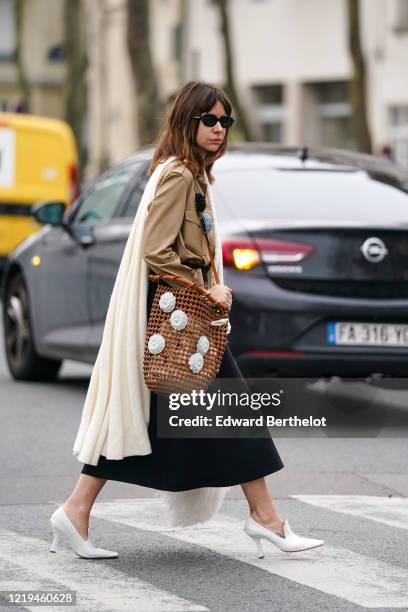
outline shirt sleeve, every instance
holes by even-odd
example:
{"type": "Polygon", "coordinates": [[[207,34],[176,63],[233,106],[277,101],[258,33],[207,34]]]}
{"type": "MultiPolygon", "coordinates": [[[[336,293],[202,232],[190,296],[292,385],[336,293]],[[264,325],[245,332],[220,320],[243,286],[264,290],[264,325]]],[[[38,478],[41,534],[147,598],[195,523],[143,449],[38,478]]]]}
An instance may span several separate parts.
{"type": "MultiPolygon", "coordinates": [[[[154,273],[159,274],[167,273],[180,275],[197,284],[203,285],[204,283],[201,269],[194,270],[181,262],[180,257],[173,247],[183,222],[187,195],[187,181],[185,175],[179,172],[170,172],[160,181],[153,199],[150,203],[145,217],[142,246],[142,253],[145,261],[154,273]]],[[[172,281],[165,281],[172,287],[176,288],[180,285],[172,281]]]]}

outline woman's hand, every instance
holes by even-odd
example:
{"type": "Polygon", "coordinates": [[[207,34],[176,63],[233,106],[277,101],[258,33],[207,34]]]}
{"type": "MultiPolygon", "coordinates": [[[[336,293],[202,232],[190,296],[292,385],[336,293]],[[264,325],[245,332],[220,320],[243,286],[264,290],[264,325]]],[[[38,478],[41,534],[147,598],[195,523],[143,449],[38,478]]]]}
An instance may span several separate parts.
{"type": "Polygon", "coordinates": [[[216,285],[208,289],[208,290],[212,297],[221,302],[230,310],[232,303],[232,290],[228,286],[222,285],[216,285]]]}

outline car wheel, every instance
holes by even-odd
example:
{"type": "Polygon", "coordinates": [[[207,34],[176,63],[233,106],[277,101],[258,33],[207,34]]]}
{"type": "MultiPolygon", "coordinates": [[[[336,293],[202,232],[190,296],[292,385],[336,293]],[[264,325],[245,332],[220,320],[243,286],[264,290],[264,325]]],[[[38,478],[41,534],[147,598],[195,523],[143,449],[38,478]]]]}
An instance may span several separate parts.
{"type": "Polygon", "coordinates": [[[19,273],[13,276],[6,289],[3,310],[3,322],[5,349],[8,366],[13,378],[18,380],[53,381],[57,376],[63,361],[42,357],[36,352],[33,339],[28,296],[28,292],[22,274],[19,273]]]}

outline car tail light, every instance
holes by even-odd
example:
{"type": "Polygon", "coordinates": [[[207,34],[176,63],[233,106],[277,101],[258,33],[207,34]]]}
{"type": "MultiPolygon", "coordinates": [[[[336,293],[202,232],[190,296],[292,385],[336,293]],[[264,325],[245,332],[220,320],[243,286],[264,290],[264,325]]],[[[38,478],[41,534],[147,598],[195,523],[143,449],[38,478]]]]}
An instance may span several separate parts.
{"type": "Polygon", "coordinates": [[[260,255],[252,240],[244,238],[230,238],[223,241],[222,244],[223,262],[225,266],[232,267],[242,270],[247,270],[261,263],[260,255]]]}
{"type": "Polygon", "coordinates": [[[265,264],[280,263],[297,263],[301,261],[311,254],[316,249],[313,245],[282,240],[256,239],[254,241],[260,252],[262,260],[265,264]]]}
{"type": "Polygon", "coordinates": [[[278,263],[297,263],[303,260],[316,249],[313,245],[305,244],[283,240],[265,239],[229,238],[223,241],[222,245],[224,265],[242,270],[247,270],[263,262],[267,264],[278,263]]]}
{"type": "Polygon", "coordinates": [[[70,206],[79,194],[79,170],[77,164],[71,164],[68,166],[69,184],[69,204],[70,206]]]}

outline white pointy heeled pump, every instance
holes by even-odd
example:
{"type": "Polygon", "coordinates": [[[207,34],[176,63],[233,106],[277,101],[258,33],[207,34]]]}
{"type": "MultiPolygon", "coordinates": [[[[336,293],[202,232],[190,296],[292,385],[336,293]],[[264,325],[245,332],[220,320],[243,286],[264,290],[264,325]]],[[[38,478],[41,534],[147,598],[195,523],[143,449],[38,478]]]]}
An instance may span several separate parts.
{"type": "Polygon", "coordinates": [[[51,526],[54,536],[49,552],[56,552],[57,548],[61,543],[61,540],[66,540],[70,546],[79,557],[84,558],[109,558],[118,557],[118,553],[114,551],[94,547],[90,540],[85,540],[79,533],[69,518],[62,505],[51,515],[50,520],[51,526]]]}
{"type": "Polygon", "coordinates": [[[263,558],[264,554],[261,542],[262,538],[269,541],[277,546],[281,550],[287,552],[297,552],[317,547],[324,544],[324,540],[315,539],[299,536],[293,532],[286,518],[283,527],[284,537],[279,534],[268,529],[260,524],[250,516],[246,520],[244,527],[245,532],[256,544],[259,558],[263,558]]]}

